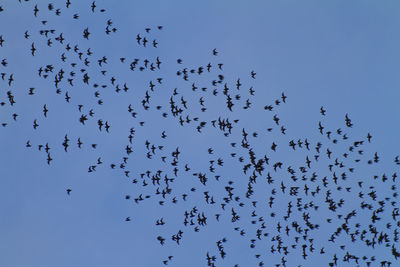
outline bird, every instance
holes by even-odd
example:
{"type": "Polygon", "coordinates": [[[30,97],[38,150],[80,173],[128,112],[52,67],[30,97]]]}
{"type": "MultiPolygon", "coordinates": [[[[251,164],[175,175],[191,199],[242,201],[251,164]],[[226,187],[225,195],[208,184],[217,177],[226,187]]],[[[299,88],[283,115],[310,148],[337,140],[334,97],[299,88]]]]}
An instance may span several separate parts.
{"type": "Polygon", "coordinates": [[[36,6],[38,5],[35,5],[34,10],[34,15],[36,18],[39,11],[38,7],[36,6]]]}
{"type": "Polygon", "coordinates": [[[91,11],[94,12],[96,7],[95,1],[93,1],[91,5],[91,11]]]}
{"type": "Polygon", "coordinates": [[[322,105],[320,108],[320,111],[321,115],[325,116],[326,115],[326,111],[323,107],[322,105]]]}
{"type": "Polygon", "coordinates": [[[31,47],[31,55],[34,56],[35,56],[36,50],[34,43],[35,42],[32,42],[31,47]]]}
{"type": "Polygon", "coordinates": [[[44,118],[45,117],[47,117],[48,110],[46,104],[44,104],[43,109],[44,118]]]}

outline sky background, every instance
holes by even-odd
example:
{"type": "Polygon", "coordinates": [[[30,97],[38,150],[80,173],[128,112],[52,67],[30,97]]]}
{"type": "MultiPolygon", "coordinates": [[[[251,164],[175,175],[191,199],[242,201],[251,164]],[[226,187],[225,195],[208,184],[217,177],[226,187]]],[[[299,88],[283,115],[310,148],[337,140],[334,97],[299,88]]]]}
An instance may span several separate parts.
{"type": "MultiPolygon", "coordinates": [[[[250,133],[257,131],[260,137],[250,142],[259,156],[269,150],[272,142],[282,144],[272,158],[293,166],[304,164],[306,154],[301,151],[292,152],[286,144],[290,139],[308,138],[315,147],[317,141],[329,142],[317,132],[319,120],[330,129],[342,128],[354,140],[365,139],[368,132],[373,136],[371,144],[364,148],[364,158],[371,158],[377,150],[381,161],[377,166],[364,163],[357,165],[353,183],[360,180],[375,186],[384,197],[389,195],[390,184],[373,181],[372,175],[386,173],[389,177],[399,168],[393,164],[394,157],[399,154],[400,78],[398,74],[400,58],[399,15],[400,4],[396,1],[181,1],[96,1],[97,9],[93,14],[90,10],[91,1],[72,1],[70,8],[65,9],[65,1],[51,1],[61,12],[60,17],[47,10],[47,1],[1,1],[4,11],[0,12],[0,34],[6,40],[0,50],[0,59],[7,59],[8,67],[0,66],[0,72],[13,73],[15,81],[12,87],[0,79],[0,100],[8,103],[0,108],[0,121],[9,124],[0,128],[0,266],[10,267],[19,266],[160,266],[169,255],[175,255],[169,266],[206,266],[206,253],[218,255],[216,241],[226,237],[226,259],[217,258],[216,266],[257,266],[258,260],[253,255],[260,252],[265,263],[280,262],[281,255],[269,254],[269,239],[256,244],[256,251],[249,248],[253,227],[248,208],[242,209],[240,227],[250,231],[244,239],[235,231],[228,212],[219,224],[213,217],[221,208],[205,205],[202,191],[210,191],[219,200],[226,195],[224,187],[230,179],[234,183],[236,191],[243,199],[248,177],[242,174],[242,165],[228,155],[233,152],[229,142],[240,142],[243,126],[250,133]],[[223,63],[223,75],[232,88],[239,77],[245,89],[254,86],[256,92],[249,111],[241,108],[248,95],[243,91],[243,97],[232,114],[227,110],[221,92],[217,98],[204,94],[207,112],[201,113],[197,95],[192,93],[191,84],[209,87],[217,72],[186,82],[176,75],[178,68],[204,65],[223,63]],[[145,140],[165,148],[158,153],[168,155],[179,146],[181,174],[177,177],[173,187],[177,196],[195,186],[199,190],[186,202],[170,203],[160,206],[152,188],[132,184],[131,180],[147,170],[165,169],[171,173],[171,166],[160,161],[146,159],[145,140]],[[68,73],[72,68],[59,60],[64,51],[70,62],[81,62],[74,53],[68,52],[54,39],[61,31],[67,43],[78,44],[82,52],[90,47],[93,52],[90,67],[85,67],[91,74],[91,83],[110,84],[108,76],[114,76],[122,87],[125,82],[131,89],[126,93],[116,94],[112,87],[95,89],[82,83],[78,68],[76,85],[72,87],[62,84],[62,94],[55,94],[54,75],[61,67],[68,73]],[[194,124],[182,126],[170,115],[165,120],[154,107],[159,104],[168,113],[169,99],[175,87],[183,96],[191,103],[190,117],[200,117],[209,123],[200,135],[194,124]],[[206,189],[195,176],[182,172],[186,163],[195,171],[207,170],[210,158],[224,158],[224,168],[217,169],[222,181],[218,183],[211,177],[206,189]],[[209,214],[208,224],[197,233],[182,224],[185,210],[189,211],[195,206],[209,214]],[[121,163],[131,126],[136,130],[132,155],[127,166],[131,177],[126,179],[123,170],[110,170],[110,163],[121,163]],[[218,130],[211,127],[210,122],[220,116],[240,120],[240,125],[228,139],[218,130]],[[157,55],[164,62],[156,72],[129,71],[129,63],[135,58],[156,60],[157,55]],[[150,111],[145,111],[141,104],[150,80],[156,83],[156,77],[163,77],[163,83],[152,92],[150,111]],[[143,48],[136,44],[137,33],[159,41],[159,48],[143,48]],[[272,114],[278,114],[288,133],[283,137],[278,130],[267,134],[266,129],[274,126],[272,114]],[[262,108],[280,98],[282,91],[288,96],[287,101],[271,113],[262,108]],[[56,70],[47,80],[37,76],[38,67],[53,64],[56,70]],[[46,45],[46,39],[37,32],[43,28],[56,29],[51,48],[46,45]],[[89,119],[85,126],[79,123],[79,103],[85,114],[94,108],[96,119],[89,119]],[[50,144],[53,161],[48,167],[45,153],[37,149],[38,144],[50,144]],[[110,133],[98,132],[96,121],[98,117],[111,123],[110,133]],[[107,78],[101,75],[97,60],[107,55],[107,78]],[[180,246],[169,238],[180,229],[185,233],[180,246]],[[104,32],[108,18],[118,30],[108,36],[104,32]],[[88,173],[88,166],[95,164],[99,156],[104,162],[94,173],[88,173]],[[62,144],[66,133],[71,140],[69,151],[65,154],[62,144]],[[137,205],[132,199],[141,194],[153,197],[137,205]],[[6,98],[11,89],[17,103],[11,107],[6,98]],[[354,125],[351,130],[346,128],[344,119],[347,112],[354,125]],[[130,103],[138,114],[135,120],[127,111],[130,103]],[[91,34],[88,41],[82,38],[82,32],[87,26],[91,34]],[[166,245],[162,247],[155,238],[159,235],[166,237],[166,245]],[[93,95],[98,90],[104,103],[101,107],[93,95]],[[155,220],[163,216],[166,226],[155,226],[155,220]],[[31,56],[30,48],[33,41],[37,48],[36,57],[31,56]],[[85,143],[80,151],[75,144],[79,136],[85,143]],[[32,15],[35,2],[39,8],[38,19],[32,15]],[[42,110],[45,103],[49,110],[48,118],[43,117],[42,110]],[[321,105],[327,110],[327,116],[322,118],[319,112],[321,105]],[[71,98],[70,104],[65,102],[64,95],[67,90],[71,98]],[[29,87],[35,87],[35,96],[28,95],[29,87]],[[255,81],[249,75],[253,69],[257,73],[255,81]],[[216,152],[211,156],[206,152],[210,146],[216,152]],[[31,149],[24,147],[28,139],[33,144],[31,149]],[[27,41],[23,36],[27,29],[31,37],[27,41]],[[177,57],[183,59],[182,67],[176,64],[177,57]],[[15,123],[12,119],[12,113],[20,114],[15,123]],[[39,124],[37,131],[32,126],[35,118],[39,124]],[[126,57],[128,63],[122,64],[119,57],[126,57]],[[79,13],[79,20],[71,19],[74,13],[79,13]],[[219,52],[216,57],[211,54],[214,47],[219,52]],[[160,139],[163,131],[168,135],[166,140],[160,139]],[[99,144],[95,150],[89,146],[94,143],[99,144]],[[69,197],[66,193],[67,188],[73,189],[69,197]],[[144,33],[147,27],[151,28],[150,34],[144,33]],[[132,196],[131,200],[124,200],[127,194],[132,196]],[[132,222],[124,221],[129,216],[132,222]]],[[[394,261],[388,249],[365,250],[344,237],[333,246],[325,240],[337,229],[325,224],[323,219],[331,216],[320,195],[320,210],[310,217],[322,224],[318,234],[313,233],[317,249],[324,245],[327,255],[310,254],[307,262],[302,261],[301,250],[287,255],[288,266],[325,266],[333,254],[344,255],[338,244],[344,244],[360,255],[373,255],[394,261]]],[[[259,181],[255,198],[260,202],[269,200],[271,187],[259,181]]],[[[358,207],[352,200],[358,193],[354,186],[354,194],[334,195],[349,201],[344,213],[358,207]]],[[[321,177],[329,175],[326,159],[313,168],[321,177]]],[[[286,208],[287,202],[281,194],[276,200],[275,209],[277,213],[286,208]]],[[[331,150],[338,155],[347,149],[347,145],[339,144],[331,150]]],[[[258,212],[267,220],[270,210],[259,207],[258,212]]],[[[356,222],[371,217],[360,212],[356,222]]],[[[277,218],[267,223],[273,231],[277,218]]]]}

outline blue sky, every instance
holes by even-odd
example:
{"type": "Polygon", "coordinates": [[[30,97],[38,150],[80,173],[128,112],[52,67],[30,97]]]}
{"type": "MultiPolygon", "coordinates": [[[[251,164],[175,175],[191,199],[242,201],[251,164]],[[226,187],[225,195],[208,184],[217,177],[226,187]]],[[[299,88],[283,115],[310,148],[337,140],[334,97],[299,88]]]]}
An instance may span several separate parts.
{"type": "MultiPolygon", "coordinates": [[[[342,234],[334,245],[327,240],[341,223],[335,216],[357,209],[358,215],[352,222],[368,226],[371,215],[359,207],[357,181],[364,181],[366,195],[370,185],[375,187],[380,199],[392,196],[391,183],[372,179],[374,174],[390,176],[399,169],[392,161],[399,152],[400,79],[398,73],[400,58],[399,3],[395,1],[250,1],[117,1],[96,1],[97,8],[93,14],[90,9],[91,1],[72,1],[70,8],[65,9],[65,1],[52,1],[55,9],[60,8],[61,16],[47,9],[48,2],[5,1],[1,3],[0,32],[5,41],[0,50],[0,60],[5,58],[9,65],[0,67],[0,73],[13,74],[15,81],[10,87],[7,80],[0,80],[0,100],[7,103],[0,107],[0,122],[9,123],[0,129],[0,234],[0,266],[159,266],[172,254],[168,266],[207,266],[206,253],[217,256],[216,266],[257,266],[261,259],[266,265],[280,263],[282,254],[270,254],[271,237],[277,233],[276,224],[284,215],[290,197],[280,193],[280,182],[294,186],[285,168],[303,166],[307,155],[312,158],[316,151],[293,150],[287,145],[290,140],[308,139],[313,149],[318,141],[324,144],[320,162],[313,162],[309,174],[316,172],[319,178],[333,176],[327,167],[331,161],[324,155],[327,146],[339,158],[354,140],[365,140],[369,131],[373,141],[362,147],[364,155],[352,155],[346,162],[355,169],[342,186],[352,186],[351,194],[331,188],[334,199],[344,198],[346,205],[335,214],[328,210],[322,194],[314,199],[301,193],[305,203],[311,199],[320,206],[318,211],[310,211],[311,220],[320,223],[320,229],[310,233],[317,251],[324,246],[327,254],[311,253],[305,262],[301,257],[301,244],[286,256],[287,266],[326,266],[335,253],[340,259],[347,251],[359,255],[376,256],[377,261],[390,260],[396,264],[389,247],[379,246],[372,250],[342,234]],[[284,161],[284,168],[276,172],[268,168],[254,186],[257,216],[264,216],[269,236],[249,248],[257,226],[251,224],[251,200],[245,198],[248,181],[237,158],[243,156],[248,162],[248,156],[240,146],[242,127],[248,132],[251,145],[260,159],[266,152],[273,162],[284,161]],[[162,170],[173,178],[172,153],[178,147],[181,152],[179,159],[179,174],[172,185],[173,191],[161,207],[153,186],[141,187],[141,172],[162,170]],[[233,181],[234,193],[246,204],[241,209],[236,202],[233,206],[242,219],[234,225],[230,220],[230,206],[224,211],[218,206],[205,204],[203,192],[208,191],[221,204],[228,181],[233,181]],[[199,121],[181,126],[169,111],[169,101],[175,87],[179,93],[174,99],[179,104],[181,95],[188,101],[190,118],[199,117],[199,121]],[[242,97],[234,107],[234,113],[227,110],[221,87],[217,97],[212,97],[212,82],[221,72],[233,95],[241,93],[242,97]],[[184,213],[194,207],[207,214],[208,223],[197,232],[183,225],[184,213]],[[162,62],[160,71],[129,71],[129,64],[136,58],[154,60],[158,56],[162,62]],[[54,75],[61,67],[69,74],[72,62],[76,62],[74,87],[63,81],[60,95],[55,92],[54,75]],[[318,131],[318,121],[333,132],[340,127],[351,139],[335,145],[318,131]],[[130,178],[125,177],[124,170],[110,168],[110,163],[121,164],[131,127],[136,130],[127,166],[130,178]],[[226,137],[210,124],[219,117],[239,120],[231,135],[226,137]],[[210,62],[213,66],[211,73],[190,76],[189,83],[176,75],[178,69],[205,66],[210,62]],[[90,47],[93,52],[87,68],[75,53],[65,51],[65,43],[77,44],[83,53],[90,47]],[[224,159],[224,166],[215,169],[221,177],[219,183],[208,170],[210,161],[224,159]],[[136,41],[137,34],[159,42],[158,48],[139,46],[136,41]],[[163,148],[150,160],[146,158],[145,140],[163,148]],[[46,79],[38,76],[38,67],[52,64],[56,70],[46,79]],[[44,29],[56,29],[52,47],[47,46],[47,39],[38,32],[44,29]],[[129,92],[115,93],[109,77],[115,77],[121,89],[126,82],[129,92]],[[226,259],[219,258],[216,242],[226,237],[228,241],[224,244],[226,259]],[[53,161],[48,166],[46,152],[38,150],[38,145],[50,144],[53,161]],[[208,173],[209,181],[204,187],[191,172],[208,173]],[[146,112],[140,104],[147,90],[151,95],[150,109],[146,112]],[[97,119],[110,122],[110,133],[98,130],[97,119]],[[96,114],[83,125],[79,121],[81,114],[87,114],[91,108],[96,114]],[[267,203],[274,187],[278,191],[273,209],[269,209],[267,203]],[[90,73],[90,86],[82,83],[80,68],[90,73]],[[182,242],[179,246],[170,238],[180,230],[184,231],[182,242]],[[104,31],[109,18],[117,31],[108,35],[104,31]],[[72,142],[66,154],[62,145],[66,133],[72,142]],[[366,161],[379,153],[380,163],[369,166],[366,161]],[[6,93],[11,90],[17,103],[13,106],[9,105],[6,93]],[[266,183],[266,172],[271,172],[276,180],[273,186],[266,183]],[[88,167],[95,164],[100,156],[104,163],[88,174],[88,167]],[[275,106],[283,91],[288,96],[287,103],[275,106]],[[354,126],[350,129],[345,126],[345,114],[349,114],[354,126]],[[208,122],[200,135],[195,128],[200,121],[208,122]],[[141,194],[152,197],[137,204],[133,200],[141,194]],[[66,39],[62,46],[55,39],[61,31],[66,39]],[[138,117],[134,119],[127,111],[131,103],[138,117]],[[86,26],[91,33],[88,41],[81,36],[86,26]],[[102,69],[97,63],[105,55],[108,63],[102,69]],[[239,92],[234,88],[238,77],[244,86],[239,92]],[[248,111],[242,108],[247,98],[253,103],[248,111]],[[281,124],[278,129],[272,118],[277,113],[281,124]],[[76,148],[77,137],[84,141],[83,149],[76,148]],[[33,41],[38,50],[33,58],[30,49],[33,41]],[[49,110],[47,119],[41,114],[45,103],[49,110]],[[206,112],[201,112],[200,97],[205,100],[206,112]],[[279,145],[276,153],[269,149],[273,141],[279,145]],[[154,225],[162,216],[167,223],[163,226],[154,225]],[[160,235],[167,239],[163,247],[156,239],[160,235]],[[93,88],[93,83],[108,84],[107,88],[93,88]],[[36,19],[32,12],[36,3],[40,10],[36,19]],[[246,229],[246,236],[242,237],[234,228],[246,229]],[[328,111],[325,118],[319,113],[321,105],[328,111]],[[255,87],[255,97],[246,92],[250,86],[255,87]],[[264,105],[275,105],[272,112],[264,110],[264,105]],[[282,124],[288,129],[285,136],[279,132],[282,124]],[[67,56],[66,64],[59,60],[63,51],[67,56]],[[156,84],[154,92],[149,89],[149,80],[156,84]],[[64,99],[66,91],[72,98],[69,104],[64,99]],[[32,126],[35,118],[40,126],[35,131],[32,126]],[[30,86],[35,88],[35,95],[28,95],[30,86]],[[182,201],[182,193],[189,194],[188,201],[182,201]],[[199,87],[197,92],[192,92],[192,82],[199,87]],[[221,213],[220,223],[215,220],[215,213],[221,213]],[[357,164],[351,161],[358,157],[364,160],[357,164]],[[250,77],[252,69],[256,72],[256,80],[250,77]],[[332,224],[327,224],[325,218],[334,218],[332,224]],[[223,63],[222,71],[217,70],[217,63],[223,63]],[[167,156],[167,164],[161,161],[160,156],[167,156]],[[179,57],[183,60],[182,66],[175,63],[179,57]],[[211,156],[206,150],[211,147],[215,151],[211,156]],[[13,121],[12,113],[18,113],[17,121],[13,121]],[[237,148],[232,148],[230,142],[238,142],[237,148]],[[278,215],[274,218],[269,217],[271,210],[278,215]],[[219,52],[217,56],[211,55],[214,48],[219,52]],[[258,133],[257,139],[249,136],[254,132],[258,133]],[[72,188],[71,195],[66,194],[66,188],[72,188]],[[179,203],[170,203],[175,195],[179,203]],[[169,113],[167,119],[161,116],[162,112],[169,113]],[[160,137],[164,130],[167,136],[165,140],[160,137]],[[192,171],[184,172],[185,163],[192,171]],[[158,76],[163,78],[162,84],[157,83],[158,76]],[[32,148],[24,147],[28,139],[32,148]],[[79,19],[73,20],[73,14],[79,14],[79,19]],[[200,92],[201,87],[207,87],[207,92],[200,92]],[[31,36],[24,39],[26,29],[31,36]],[[99,70],[108,70],[104,77],[99,70]],[[162,105],[162,111],[156,110],[157,105],[162,105]],[[93,96],[99,90],[100,98],[93,96]],[[237,152],[236,159],[229,155],[237,152]],[[197,192],[189,193],[193,186],[197,192]],[[82,113],[77,108],[83,104],[82,113]],[[103,105],[96,104],[102,98],[103,105]],[[265,130],[274,127],[271,133],[265,130]]],[[[392,223],[391,234],[395,228],[388,201],[382,220],[376,225],[382,232],[388,222],[392,223]]],[[[293,212],[293,220],[302,221],[301,212],[293,212]]]]}

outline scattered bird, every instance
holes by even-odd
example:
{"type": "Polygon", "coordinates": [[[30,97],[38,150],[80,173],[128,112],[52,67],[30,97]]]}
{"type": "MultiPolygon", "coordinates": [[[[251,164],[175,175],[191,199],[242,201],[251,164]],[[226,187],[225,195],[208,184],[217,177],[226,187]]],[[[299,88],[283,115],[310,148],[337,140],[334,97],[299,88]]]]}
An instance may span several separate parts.
{"type": "MultiPolygon", "coordinates": [[[[15,35],[25,48],[17,52],[28,56],[23,63],[36,67],[34,73],[12,73],[6,70],[14,64],[12,52],[1,60],[1,81],[5,89],[0,103],[5,115],[2,130],[7,131],[12,124],[28,122],[27,141],[21,144],[23,148],[35,152],[46,167],[63,164],[69,168],[80,168],[67,163],[75,159],[85,164],[85,175],[97,175],[106,169],[128,182],[121,197],[127,203],[156,207],[158,212],[168,211],[164,217],[153,218],[151,213],[139,215],[158,228],[149,242],[173,252],[186,245],[185,239],[201,234],[216,240],[210,248],[199,242],[205,258],[190,260],[206,266],[226,266],[228,257],[240,259],[231,248],[250,249],[259,266],[311,266],[316,258],[330,266],[395,266],[400,254],[399,242],[400,212],[397,202],[397,169],[387,170],[384,156],[367,146],[375,140],[370,133],[352,137],[354,125],[348,114],[339,126],[331,127],[325,107],[319,106],[320,118],[306,139],[289,126],[282,110],[292,105],[285,92],[280,92],[271,99],[258,98],[255,70],[233,80],[225,62],[220,62],[216,48],[201,62],[184,61],[182,55],[175,55],[176,63],[168,65],[161,52],[163,25],[142,27],[140,32],[130,32],[124,37],[112,18],[106,18],[100,2],[87,3],[84,10],[67,0],[64,8],[75,10],[70,13],[55,2],[43,6],[36,4],[28,9],[33,24],[15,35]],[[95,44],[106,40],[135,42],[128,54],[117,50],[107,56],[96,50],[95,44]],[[53,13],[61,19],[79,26],[78,37],[71,29],[57,26],[53,13]],[[18,94],[14,79],[28,83],[29,93],[18,94]],[[241,243],[222,237],[223,233],[235,234],[241,243]],[[365,178],[357,171],[365,169],[368,174],[365,178]],[[90,22],[91,18],[102,20],[98,25],[90,22]],[[257,130],[251,127],[252,121],[263,129],[257,130]],[[120,149],[118,153],[104,148],[120,149]],[[116,61],[125,70],[116,68],[116,61]],[[35,85],[37,78],[43,86],[35,85]],[[120,104],[124,111],[118,115],[120,104]],[[207,235],[210,228],[215,235],[207,235]]],[[[180,254],[160,258],[160,264],[173,266],[180,254]]],[[[135,223],[123,208],[117,220],[135,223]]],[[[10,45],[0,34],[0,47],[10,45]]],[[[399,155],[390,163],[397,167],[400,163],[399,155]]],[[[66,191],[71,198],[77,197],[69,187],[66,191]]],[[[161,257],[159,251],[153,250],[152,257],[161,257]]],[[[0,13],[8,10],[0,5],[0,13]]]]}

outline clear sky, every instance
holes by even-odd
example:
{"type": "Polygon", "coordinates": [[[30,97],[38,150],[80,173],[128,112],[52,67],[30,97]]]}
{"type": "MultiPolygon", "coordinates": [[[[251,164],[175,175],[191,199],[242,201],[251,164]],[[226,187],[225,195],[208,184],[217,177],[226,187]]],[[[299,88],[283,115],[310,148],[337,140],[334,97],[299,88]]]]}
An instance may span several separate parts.
{"type": "Polygon", "coordinates": [[[72,0],[68,9],[64,1],[7,1],[0,1],[0,35],[4,41],[0,51],[0,59],[7,63],[0,66],[4,77],[0,82],[0,123],[8,123],[0,129],[0,267],[29,266],[49,267],[92,266],[164,266],[163,260],[169,266],[207,266],[207,254],[216,256],[215,266],[258,266],[262,260],[265,266],[276,266],[284,256],[288,266],[328,266],[336,253],[339,266],[357,266],[354,260],[341,262],[346,253],[360,257],[359,266],[364,266],[375,255],[376,261],[370,266],[379,266],[381,261],[391,261],[393,266],[400,266],[392,255],[391,246],[400,247],[394,239],[397,220],[392,220],[392,212],[398,205],[394,194],[392,175],[400,169],[394,162],[400,146],[400,78],[398,74],[400,58],[400,5],[398,1],[186,1],[182,0],[114,1],[96,1],[95,11],[91,11],[92,1],[72,0]],[[252,187],[254,195],[246,199],[251,168],[245,175],[242,167],[250,162],[248,150],[241,147],[243,127],[248,134],[247,139],[258,160],[267,155],[271,160],[252,187]],[[389,241],[371,248],[364,241],[372,238],[369,227],[373,210],[379,209],[381,200],[385,200],[384,210],[375,224],[378,233],[387,233],[389,241]],[[319,229],[309,231],[306,241],[291,225],[296,221],[305,230],[304,212],[309,213],[311,224],[319,224],[319,229]],[[175,180],[168,187],[173,190],[164,199],[150,179],[158,170],[162,172],[159,191],[166,190],[164,175],[175,180]],[[348,220],[349,236],[343,229],[334,243],[327,241],[353,209],[358,215],[348,220]],[[191,122],[180,125],[179,118],[171,114],[170,97],[183,110],[182,117],[190,116],[191,122]],[[211,121],[228,118],[234,127],[228,137],[211,121]],[[294,150],[287,144],[300,139],[310,141],[310,152],[303,147],[294,150]],[[233,111],[228,110],[223,92],[225,82],[234,101],[233,111]],[[325,200],[328,189],[334,202],[345,201],[334,213],[325,200]],[[271,246],[277,249],[276,235],[280,236],[289,253],[271,252],[271,246]],[[193,218],[195,225],[183,225],[186,210],[189,214],[195,206],[198,211],[193,218]],[[234,186],[232,200],[222,209],[221,204],[228,195],[226,186],[234,186]],[[173,153],[178,147],[180,152],[177,165],[178,175],[174,176],[173,153]],[[226,257],[222,260],[217,244],[223,237],[227,240],[223,245],[226,257]],[[355,243],[350,236],[357,230],[368,230],[363,241],[357,233],[355,243]],[[207,218],[207,226],[197,225],[197,215],[204,213],[207,218]],[[255,234],[264,221],[266,235],[259,240],[255,234]],[[99,130],[98,119],[111,125],[109,132],[99,130]],[[62,68],[64,77],[56,89],[55,76],[62,68]],[[306,156],[312,161],[307,173],[302,174],[299,167],[306,166],[306,156]],[[179,246],[171,237],[180,231],[184,232],[179,246]],[[293,213],[287,221],[283,219],[291,200],[293,213]],[[137,34],[148,39],[147,48],[137,42],[137,34]],[[217,204],[206,204],[204,192],[212,196],[217,204]],[[176,74],[185,68],[188,72],[188,82],[176,74]],[[206,174],[208,181],[204,186],[195,173],[206,174]],[[291,180],[288,166],[296,170],[297,182],[291,180]],[[356,141],[365,141],[351,153],[348,149],[356,141]],[[297,196],[288,195],[291,186],[300,188],[297,196]],[[336,158],[346,166],[329,168],[336,158]],[[373,206],[371,210],[359,208],[362,201],[373,206]],[[232,207],[241,219],[232,223],[232,207]],[[145,111],[142,102],[146,97],[146,90],[150,97],[145,111]],[[376,151],[380,162],[369,164],[376,151]],[[189,71],[201,67],[205,69],[201,75],[189,71]],[[66,153],[63,144],[66,135],[70,142],[66,153]],[[352,127],[346,127],[345,114],[351,119],[352,127]],[[283,162],[282,169],[274,170],[273,164],[283,162]],[[206,124],[199,133],[196,128],[203,120],[206,124]],[[46,142],[52,161],[47,164],[46,142]],[[376,190],[377,197],[375,201],[367,194],[376,190]],[[303,209],[299,211],[296,205],[301,196],[303,209]],[[311,201],[320,208],[304,208],[311,201]],[[302,245],[306,245],[307,259],[303,259],[302,245]],[[90,33],[88,40],[82,36],[86,27],[90,33]],[[138,62],[133,72],[129,66],[137,58],[138,62]],[[82,80],[85,72],[90,78],[87,85],[82,80]],[[320,154],[314,149],[319,141],[322,145],[320,154]],[[61,45],[57,40],[61,32],[65,39],[61,45]],[[338,186],[333,183],[333,174],[339,177],[338,186]],[[318,130],[319,121],[324,126],[323,135],[318,130]],[[129,138],[131,127],[135,130],[130,145],[129,138]],[[276,153],[270,149],[273,142],[278,145],[276,153]],[[268,204],[270,197],[275,197],[272,209],[268,204]],[[127,144],[134,151],[130,154],[125,153],[127,144]],[[268,172],[274,179],[271,185],[267,180],[268,172]],[[88,119],[83,125],[79,120],[82,115],[88,119]],[[181,102],[181,96],[187,101],[187,110],[181,102]],[[286,185],[286,194],[281,191],[281,182],[286,185]],[[289,237],[284,231],[287,225],[291,228],[289,237]],[[157,236],[166,238],[162,247],[157,236]],[[155,64],[157,56],[161,62],[159,70],[155,64]],[[274,106],[272,111],[264,110],[265,105],[274,106]],[[235,88],[239,77],[241,85],[240,91],[235,88]],[[329,185],[323,186],[323,177],[327,177],[329,185]],[[326,111],[325,117],[320,114],[321,105],[326,111]],[[331,160],[326,155],[327,148],[332,152],[331,160]],[[310,196],[319,185],[320,193],[310,196]],[[277,126],[273,119],[275,114],[280,120],[277,126]],[[309,181],[314,172],[317,176],[316,181],[309,181]],[[83,143],[81,150],[77,144],[78,137],[83,143]],[[284,104],[281,98],[282,91],[287,97],[284,104]],[[162,217],[165,225],[155,225],[162,217]],[[52,65],[53,71],[45,71],[47,65],[52,65]],[[371,142],[366,141],[368,132],[372,135],[371,142]],[[43,113],[44,104],[48,110],[46,118],[43,113]],[[303,185],[311,188],[307,196],[303,185]],[[254,87],[254,96],[249,93],[249,87],[254,87]],[[149,86],[150,80],[155,86],[152,92],[149,86]],[[10,93],[16,102],[10,105],[10,93]],[[343,172],[347,175],[346,180],[340,180],[343,172]],[[219,158],[223,160],[223,167],[217,164],[219,158]],[[280,234],[277,229],[278,221],[282,227],[280,234]],[[383,173],[389,180],[382,183],[383,173]],[[141,194],[144,200],[134,202],[141,194]],[[128,157],[122,170],[123,157],[128,157]],[[39,10],[34,17],[35,4],[39,10]],[[11,73],[14,80],[8,85],[11,73]],[[283,135],[280,126],[287,128],[283,135]],[[251,104],[245,109],[247,98],[251,104]],[[159,44],[153,48],[153,39],[159,44]],[[32,57],[32,44],[36,50],[32,57]],[[213,65],[209,73],[206,66],[213,65]],[[125,93],[124,84],[130,89],[125,93]],[[88,47],[93,54],[87,55],[88,47]],[[66,50],[68,42],[72,49],[66,50]]]}

